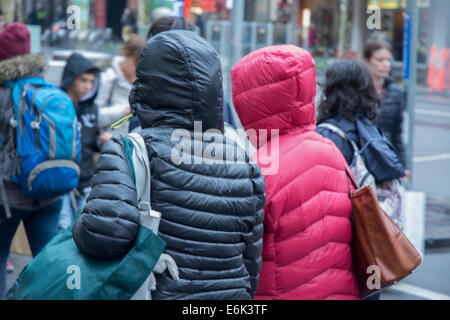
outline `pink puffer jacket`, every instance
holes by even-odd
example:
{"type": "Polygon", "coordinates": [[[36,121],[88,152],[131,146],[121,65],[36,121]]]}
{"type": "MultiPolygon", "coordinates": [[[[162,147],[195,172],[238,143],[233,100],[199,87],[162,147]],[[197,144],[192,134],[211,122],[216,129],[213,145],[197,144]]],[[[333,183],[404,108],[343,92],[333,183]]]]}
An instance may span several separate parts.
{"type": "Polygon", "coordinates": [[[330,299],[358,299],[358,285],[353,269],[350,244],[352,236],[351,221],[352,209],[345,169],[347,165],[343,156],[332,142],[316,133],[314,97],[316,93],[316,77],[314,60],[306,50],[290,45],[263,48],[252,53],[239,62],[232,70],[233,98],[236,109],[245,130],[279,130],[279,136],[270,136],[267,144],[258,147],[258,162],[265,172],[267,200],[265,210],[263,249],[263,264],[255,299],[305,300],[330,299]],[[276,143],[279,143],[279,153],[274,152],[276,143]]]}

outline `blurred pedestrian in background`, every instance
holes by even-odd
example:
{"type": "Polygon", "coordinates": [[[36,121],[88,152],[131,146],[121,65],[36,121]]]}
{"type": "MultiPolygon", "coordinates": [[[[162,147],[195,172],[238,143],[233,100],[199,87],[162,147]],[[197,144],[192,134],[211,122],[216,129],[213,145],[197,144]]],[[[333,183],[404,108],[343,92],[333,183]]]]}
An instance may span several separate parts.
{"type": "MultiPolygon", "coordinates": [[[[145,47],[146,43],[145,39],[136,34],[132,34],[129,39],[122,47],[122,56],[118,56],[114,57],[111,67],[101,73],[101,78],[99,91],[95,102],[99,107],[99,113],[98,124],[100,128],[105,129],[111,133],[109,126],[130,113],[130,108],[128,98],[133,84],[136,79],[136,68],[142,52],[145,47]]],[[[130,129],[127,122],[122,128],[117,129],[117,133],[127,134],[130,129]]]]}
{"type": "MultiPolygon", "coordinates": [[[[165,252],[174,259],[179,271],[179,280],[174,280],[167,272],[156,276],[157,287],[151,299],[160,300],[248,300],[252,298],[257,286],[261,264],[263,207],[265,202],[264,179],[257,165],[233,142],[223,137],[224,126],[222,105],[222,70],[218,54],[209,44],[195,33],[183,30],[173,30],[156,35],[149,40],[138,65],[137,76],[130,97],[131,108],[141,120],[143,131],[139,132],[144,138],[148,150],[151,170],[151,207],[162,214],[158,235],[167,243],[165,252]],[[172,139],[178,133],[184,133],[183,142],[192,145],[200,145],[200,153],[194,155],[190,148],[175,153],[186,160],[180,163],[172,156],[179,145],[178,139],[172,139]],[[233,149],[232,155],[226,155],[228,161],[213,161],[205,148],[209,146],[217,150],[233,149]],[[206,130],[214,129],[216,139],[208,140],[206,130]],[[195,129],[199,124],[202,129],[195,129]]],[[[77,219],[73,228],[74,241],[82,252],[90,256],[105,259],[114,259],[127,253],[133,245],[139,228],[139,210],[137,206],[136,195],[124,153],[124,140],[115,135],[112,140],[104,147],[94,179],[92,192],[82,213],[77,219]]]]}
{"type": "Polygon", "coordinates": [[[3,83],[9,81],[15,81],[25,78],[38,77],[42,78],[42,74],[46,68],[46,61],[41,55],[30,55],[30,33],[25,25],[18,23],[14,23],[7,26],[0,34],[0,174],[0,299],[4,296],[6,287],[6,268],[12,240],[21,221],[23,221],[32,253],[35,257],[53,237],[57,235],[59,216],[62,202],[59,198],[51,199],[35,199],[24,195],[22,189],[11,180],[17,165],[16,144],[14,130],[10,125],[14,115],[14,104],[12,96],[12,88],[3,83]],[[6,201],[11,209],[12,217],[7,218],[6,201]]]}
{"type": "Polygon", "coordinates": [[[95,171],[95,163],[94,158],[95,154],[99,152],[102,145],[108,141],[111,137],[111,133],[105,133],[101,135],[98,125],[98,108],[94,101],[97,95],[100,83],[100,70],[90,61],[80,54],[74,53],[68,58],[66,66],[63,72],[61,88],[68,94],[74,103],[78,119],[81,124],[81,132],[82,154],[80,166],[80,178],[78,188],[73,191],[74,195],[71,202],[70,194],[63,197],[64,204],[61,213],[60,229],[65,229],[71,224],[75,213],[82,208],[91,189],[90,184],[95,171]]]}
{"type": "Polygon", "coordinates": [[[255,299],[286,300],[358,299],[358,285],[353,269],[350,245],[352,237],[351,219],[352,208],[346,171],[346,161],[333,143],[316,133],[316,112],[314,103],[316,92],[316,78],[315,63],[310,53],[296,46],[285,45],[264,48],[251,53],[236,64],[232,70],[233,101],[245,130],[255,130],[260,136],[257,146],[259,163],[264,172],[269,163],[274,172],[265,173],[267,202],[265,208],[263,250],[263,264],[255,299]],[[267,143],[261,134],[265,129],[268,134],[267,143]]]}
{"type": "MultiPolygon", "coordinates": [[[[394,146],[402,164],[406,169],[406,152],[403,138],[404,120],[404,113],[406,110],[407,99],[405,90],[394,82],[390,77],[390,73],[392,68],[392,51],[389,44],[381,41],[375,41],[366,45],[364,52],[364,60],[366,64],[371,72],[376,90],[381,97],[381,112],[377,121],[377,126],[381,129],[388,139],[394,146]]],[[[409,177],[410,171],[405,171],[406,177],[409,177]]]]}
{"type": "Polygon", "coordinates": [[[127,42],[132,34],[137,33],[137,25],[136,27],[137,20],[137,16],[136,11],[127,7],[128,8],[125,8],[121,18],[122,32],[122,41],[127,42]]]}
{"type": "MultiPolygon", "coordinates": [[[[380,99],[373,82],[370,72],[364,64],[355,60],[337,62],[326,71],[326,80],[324,86],[324,99],[319,106],[319,124],[326,123],[332,124],[340,129],[361,149],[368,141],[373,141],[367,150],[361,154],[370,173],[374,176],[377,183],[386,180],[398,179],[404,177],[404,169],[391,143],[384,137],[376,125],[380,110],[380,99]],[[367,136],[368,132],[372,135],[367,136]]],[[[350,143],[334,132],[326,128],[319,127],[318,132],[333,141],[343,154],[348,164],[352,164],[354,153],[350,143]]]]}

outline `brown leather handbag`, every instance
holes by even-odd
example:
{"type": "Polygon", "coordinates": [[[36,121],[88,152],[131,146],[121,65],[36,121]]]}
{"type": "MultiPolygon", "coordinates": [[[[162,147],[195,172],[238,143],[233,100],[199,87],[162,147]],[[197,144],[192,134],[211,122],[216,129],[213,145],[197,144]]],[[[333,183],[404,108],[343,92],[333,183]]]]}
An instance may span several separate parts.
{"type": "Polygon", "coordinates": [[[421,256],[405,235],[386,213],[381,209],[375,192],[371,186],[359,189],[351,173],[346,169],[349,180],[350,195],[352,202],[353,215],[352,222],[352,241],[351,245],[354,268],[358,278],[361,299],[366,298],[383,290],[395,284],[409,275],[419,266],[422,261],[421,256]],[[350,186],[350,180],[357,191],[353,192],[350,186]]]}

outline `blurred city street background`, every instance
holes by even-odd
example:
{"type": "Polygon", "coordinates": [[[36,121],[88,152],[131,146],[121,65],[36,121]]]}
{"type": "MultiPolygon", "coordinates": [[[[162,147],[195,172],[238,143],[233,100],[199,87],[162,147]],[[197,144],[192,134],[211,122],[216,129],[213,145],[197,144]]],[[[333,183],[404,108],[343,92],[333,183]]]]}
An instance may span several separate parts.
{"type": "MultiPolygon", "coordinates": [[[[130,8],[135,11],[137,32],[145,37],[152,22],[160,17],[170,15],[184,16],[196,26],[196,31],[212,44],[220,55],[223,68],[225,95],[232,105],[230,69],[243,56],[264,46],[289,43],[301,46],[309,50],[315,58],[318,78],[317,102],[321,97],[320,83],[323,79],[326,68],[339,59],[361,58],[364,44],[370,40],[384,37],[392,45],[394,58],[392,76],[397,83],[410,86],[409,97],[411,103],[404,126],[405,141],[411,146],[412,180],[408,190],[422,193],[425,198],[424,208],[405,213],[412,222],[410,226],[415,242],[423,246],[424,260],[421,266],[408,278],[382,294],[381,300],[433,300],[450,299],[450,180],[450,18],[450,1],[446,0],[252,0],[188,0],[184,1],[150,0],[0,0],[1,13],[6,21],[21,21],[27,24],[32,34],[32,51],[42,52],[48,61],[49,67],[45,75],[46,79],[58,85],[60,81],[66,58],[74,51],[80,51],[104,70],[109,66],[113,56],[121,54],[122,37],[120,19],[125,8],[130,8]],[[81,28],[74,30],[66,29],[67,9],[71,4],[81,8],[81,28]],[[368,27],[368,21],[375,13],[373,5],[380,10],[380,27],[372,30],[368,27]],[[416,23],[416,34],[406,28],[405,18],[409,14],[416,23]],[[404,61],[410,56],[418,58],[412,65],[415,72],[410,71],[404,61]],[[411,42],[416,50],[412,54],[404,45],[411,42]],[[411,74],[412,80],[404,76],[406,72],[411,74]]],[[[20,248],[11,255],[10,259],[16,270],[8,274],[8,286],[12,285],[20,272],[31,260],[20,248]]]]}

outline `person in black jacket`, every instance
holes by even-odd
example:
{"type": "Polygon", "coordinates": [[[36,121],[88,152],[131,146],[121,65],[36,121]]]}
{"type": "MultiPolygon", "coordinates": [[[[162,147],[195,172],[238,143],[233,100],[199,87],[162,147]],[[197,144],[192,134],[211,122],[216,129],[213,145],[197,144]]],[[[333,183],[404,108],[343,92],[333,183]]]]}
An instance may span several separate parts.
{"type": "MultiPolygon", "coordinates": [[[[375,89],[370,72],[363,63],[353,60],[339,62],[331,66],[326,73],[326,81],[324,87],[324,98],[318,108],[319,112],[318,123],[329,123],[341,129],[360,149],[373,139],[375,139],[362,154],[363,158],[368,170],[374,177],[377,183],[405,177],[404,169],[392,145],[377,127],[376,122],[380,111],[380,98],[375,89]]],[[[323,136],[333,141],[342,152],[349,165],[353,162],[354,153],[351,144],[335,133],[326,128],[320,127],[316,130],[323,136]]]]}
{"type": "MultiPolygon", "coordinates": [[[[375,41],[366,45],[364,52],[364,60],[372,74],[374,81],[375,88],[381,97],[381,112],[377,121],[377,126],[381,129],[388,139],[394,146],[403,166],[406,167],[406,158],[405,147],[402,135],[402,130],[404,123],[404,113],[406,109],[406,93],[404,89],[395,83],[389,77],[392,66],[392,51],[389,44],[379,41],[375,41]]],[[[409,176],[409,171],[406,171],[406,176],[409,176]]]]}
{"type": "MultiPolygon", "coordinates": [[[[218,55],[210,45],[195,33],[183,30],[174,30],[161,33],[151,38],[143,53],[137,68],[137,78],[130,95],[130,103],[133,113],[138,116],[144,130],[139,133],[144,137],[148,150],[152,177],[151,182],[151,208],[162,213],[158,234],[167,244],[165,253],[173,258],[179,268],[179,280],[173,280],[167,272],[156,276],[157,288],[151,298],[158,300],[186,299],[191,300],[251,300],[257,288],[262,261],[261,257],[265,196],[265,181],[260,169],[244,151],[223,135],[224,131],[221,64],[218,55]],[[230,161],[221,161],[216,157],[221,154],[230,161]]],[[[103,148],[92,183],[92,191],[82,213],[75,222],[73,229],[74,240],[81,252],[96,258],[111,259],[124,256],[133,246],[139,227],[139,214],[136,191],[124,153],[124,142],[120,136],[115,135],[103,148]]]]}
{"type": "Polygon", "coordinates": [[[71,224],[74,212],[82,208],[91,189],[91,180],[95,171],[94,155],[100,151],[100,147],[111,138],[111,134],[107,133],[100,135],[100,131],[98,125],[98,108],[94,101],[98,92],[100,79],[99,70],[92,62],[80,54],[74,53],[68,58],[66,66],[63,72],[61,88],[67,93],[74,103],[78,119],[81,125],[80,135],[82,146],[82,154],[80,166],[80,177],[75,199],[76,201],[76,208],[71,207],[69,194],[63,198],[63,208],[61,212],[60,228],[64,229],[71,224]]]}

